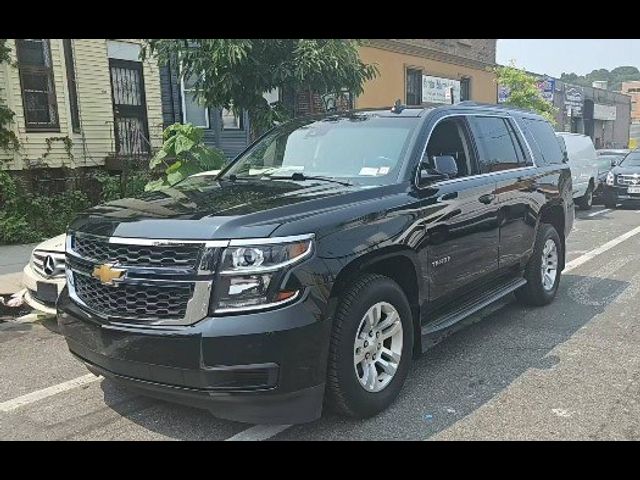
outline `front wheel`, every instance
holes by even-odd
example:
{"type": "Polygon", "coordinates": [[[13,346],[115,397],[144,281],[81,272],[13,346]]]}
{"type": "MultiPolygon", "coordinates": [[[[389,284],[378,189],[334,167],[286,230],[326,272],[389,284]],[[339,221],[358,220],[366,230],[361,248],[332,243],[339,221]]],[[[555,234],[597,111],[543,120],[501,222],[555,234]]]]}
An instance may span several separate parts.
{"type": "Polygon", "coordinates": [[[334,321],[330,345],[327,382],[327,402],[330,407],[343,415],[359,418],[372,416],[387,408],[397,397],[405,381],[411,361],[413,346],[413,320],[408,300],[399,285],[388,277],[376,274],[366,274],[358,279],[342,296],[334,321]]]}
{"type": "Polygon", "coordinates": [[[561,275],[560,266],[563,246],[558,233],[551,224],[540,223],[533,253],[527,265],[524,276],[527,281],[525,285],[515,292],[519,301],[528,305],[542,306],[550,303],[556,295],[561,275]]]}

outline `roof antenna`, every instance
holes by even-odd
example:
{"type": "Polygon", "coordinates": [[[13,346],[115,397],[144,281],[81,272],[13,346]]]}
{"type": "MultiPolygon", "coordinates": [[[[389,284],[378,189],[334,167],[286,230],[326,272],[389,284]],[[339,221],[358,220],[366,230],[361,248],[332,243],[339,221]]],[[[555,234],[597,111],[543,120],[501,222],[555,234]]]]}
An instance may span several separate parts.
{"type": "Polygon", "coordinates": [[[401,100],[399,99],[397,99],[394,104],[394,105],[391,110],[392,113],[396,113],[397,114],[401,113],[404,108],[405,107],[401,104],[401,100]]]}

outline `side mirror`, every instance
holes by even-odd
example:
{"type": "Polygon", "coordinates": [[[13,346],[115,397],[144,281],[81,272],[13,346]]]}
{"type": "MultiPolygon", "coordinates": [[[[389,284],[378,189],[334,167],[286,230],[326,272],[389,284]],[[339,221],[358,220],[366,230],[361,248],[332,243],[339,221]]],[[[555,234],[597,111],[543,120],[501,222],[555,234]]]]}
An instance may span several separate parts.
{"type": "Polygon", "coordinates": [[[611,167],[616,167],[618,162],[616,161],[618,160],[612,159],[611,162],[611,167]]]}
{"type": "Polygon", "coordinates": [[[433,161],[433,165],[438,172],[443,174],[450,178],[457,176],[458,172],[458,168],[455,160],[453,156],[447,155],[441,155],[432,157],[433,161]]]}
{"type": "Polygon", "coordinates": [[[458,173],[457,165],[453,156],[432,156],[433,166],[425,161],[420,164],[420,172],[419,181],[421,185],[451,178],[456,176],[458,173]]]}

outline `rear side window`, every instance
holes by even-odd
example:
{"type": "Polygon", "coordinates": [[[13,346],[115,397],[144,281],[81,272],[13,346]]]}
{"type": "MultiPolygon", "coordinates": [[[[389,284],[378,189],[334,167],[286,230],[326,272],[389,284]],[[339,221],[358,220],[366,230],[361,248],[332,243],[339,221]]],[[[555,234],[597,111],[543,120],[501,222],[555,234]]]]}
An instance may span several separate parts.
{"type": "Polygon", "coordinates": [[[486,173],[507,170],[524,166],[525,162],[523,150],[516,135],[513,127],[508,119],[501,117],[493,117],[473,116],[471,120],[473,127],[473,132],[477,142],[479,151],[479,160],[481,173],[486,173]]]}
{"type": "Polygon", "coordinates": [[[535,144],[531,146],[541,158],[539,159],[547,164],[563,164],[563,155],[560,144],[551,126],[548,122],[542,120],[526,119],[522,119],[528,133],[528,142],[535,144]]]}

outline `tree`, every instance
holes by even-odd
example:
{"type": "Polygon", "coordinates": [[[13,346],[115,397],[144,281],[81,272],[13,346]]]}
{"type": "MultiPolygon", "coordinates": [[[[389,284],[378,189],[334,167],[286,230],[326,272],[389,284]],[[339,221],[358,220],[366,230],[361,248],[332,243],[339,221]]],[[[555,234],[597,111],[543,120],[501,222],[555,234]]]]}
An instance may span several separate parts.
{"type": "MultiPolygon", "coordinates": [[[[15,113],[7,107],[0,98],[0,148],[6,151],[11,150],[18,150],[20,146],[20,142],[13,131],[7,127],[13,120],[15,113]]],[[[7,39],[0,39],[0,64],[11,61],[9,55],[10,49],[6,46],[7,39]]]]}
{"type": "Polygon", "coordinates": [[[155,57],[162,66],[175,59],[180,60],[182,78],[194,79],[194,95],[204,106],[231,109],[236,115],[243,111],[248,112],[254,134],[272,126],[275,122],[284,120],[289,116],[281,102],[268,103],[263,94],[276,88],[289,91],[309,88],[321,94],[339,92],[346,88],[356,95],[362,93],[364,83],[377,75],[377,67],[361,63],[358,52],[359,42],[354,40],[286,39],[160,39],[146,41],[143,49],[142,58],[155,57]]]}
{"type": "Polygon", "coordinates": [[[508,89],[509,94],[504,104],[533,111],[541,115],[554,124],[556,123],[554,117],[557,112],[557,108],[543,98],[537,84],[537,78],[524,70],[516,67],[513,61],[510,66],[500,66],[495,69],[497,84],[508,89]]]}

